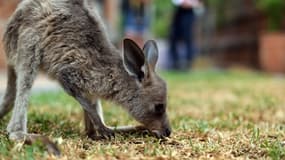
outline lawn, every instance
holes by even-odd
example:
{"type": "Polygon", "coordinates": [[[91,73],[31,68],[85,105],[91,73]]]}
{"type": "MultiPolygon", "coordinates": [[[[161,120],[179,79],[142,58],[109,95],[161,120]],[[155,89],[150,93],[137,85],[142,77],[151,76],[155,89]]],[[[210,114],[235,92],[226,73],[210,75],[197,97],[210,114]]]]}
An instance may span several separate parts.
{"type": "MultiPolygon", "coordinates": [[[[58,143],[63,155],[62,159],[155,159],[159,160],[170,159],[252,159],[285,159],[285,148],[284,144],[285,138],[285,78],[244,71],[196,71],[189,73],[161,73],[168,83],[169,93],[168,111],[173,129],[172,137],[163,141],[148,136],[136,135],[125,136],[117,135],[115,140],[107,141],[93,141],[85,137],[83,130],[84,126],[81,109],[78,103],[61,91],[49,93],[34,94],[31,98],[29,113],[29,131],[33,133],[40,133],[48,136],[58,143]]],[[[41,144],[30,146],[9,142],[5,130],[9,117],[0,121],[0,159],[55,159],[48,155],[41,144]]],[[[103,102],[107,125],[116,125],[137,124],[122,109],[111,103],[103,102]]]]}

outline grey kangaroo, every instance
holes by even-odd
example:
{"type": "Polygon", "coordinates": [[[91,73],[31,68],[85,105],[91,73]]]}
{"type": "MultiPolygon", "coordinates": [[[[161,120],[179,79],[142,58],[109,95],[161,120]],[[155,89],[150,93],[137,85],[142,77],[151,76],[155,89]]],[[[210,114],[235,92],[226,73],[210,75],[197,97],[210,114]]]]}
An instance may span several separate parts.
{"type": "Polygon", "coordinates": [[[147,130],[158,138],[169,137],[171,133],[171,129],[169,123],[166,111],[167,99],[167,90],[166,83],[156,74],[155,69],[158,58],[158,49],[156,44],[153,40],[147,41],[142,50],[130,39],[123,40],[123,54],[111,44],[106,35],[100,17],[94,12],[93,3],[88,0],[23,0],[18,6],[16,10],[10,19],[5,32],[3,40],[7,59],[8,71],[8,83],[2,104],[0,106],[0,119],[4,116],[13,108],[12,116],[7,128],[10,140],[32,142],[39,139],[46,142],[48,150],[56,154],[61,154],[56,146],[43,136],[27,133],[27,117],[28,101],[30,90],[38,72],[42,71],[52,78],[58,81],[66,92],[77,100],[83,108],[86,134],[93,139],[113,138],[115,132],[128,132],[147,130]],[[99,99],[105,99],[110,100],[122,106],[142,125],[138,126],[118,127],[108,127],[104,124],[102,111],[99,99]]]}

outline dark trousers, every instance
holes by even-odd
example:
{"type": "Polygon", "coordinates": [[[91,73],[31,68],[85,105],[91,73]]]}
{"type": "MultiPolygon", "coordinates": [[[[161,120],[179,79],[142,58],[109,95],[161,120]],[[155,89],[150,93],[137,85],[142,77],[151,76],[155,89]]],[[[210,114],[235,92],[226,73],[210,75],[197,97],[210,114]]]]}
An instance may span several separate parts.
{"type": "Polygon", "coordinates": [[[181,43],[185,46],[187,67],[190,67],[192,63],[194,57],[193,36],[193,25],[195,18],[195,16],[192,9],[189,9],[177,8],[175,14],[173,18],[172,26],[170,36],[170,57],[172,61],[172,67],[173,69],[177,69],[181,66],[179,56],[180,54],[177,46],[181,43]]]}

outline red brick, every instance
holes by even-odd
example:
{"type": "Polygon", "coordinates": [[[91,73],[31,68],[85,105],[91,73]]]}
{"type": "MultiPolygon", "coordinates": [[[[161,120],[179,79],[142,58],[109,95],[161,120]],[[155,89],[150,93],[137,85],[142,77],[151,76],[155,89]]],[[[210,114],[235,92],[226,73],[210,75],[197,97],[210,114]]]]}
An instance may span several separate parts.
{"type": "Polygon", "coordinates": [[[269,33],[262,35],[260,42],[260,59],[262,67],[265,71],[271,72],[276,73],[274,72],[281,73],[285,73],[285,33],[279,32],[281,33],[269,33]]]}
{"type": "Polygon", "coordinates": [[[3,49],[2,39],[4,27],[7,20],[11,14],[12,14],[16,7],[19,2],[19,0],[0,0],[0,40],[0,69],[4,69],[5,65],[5,55],[3,49]]]}

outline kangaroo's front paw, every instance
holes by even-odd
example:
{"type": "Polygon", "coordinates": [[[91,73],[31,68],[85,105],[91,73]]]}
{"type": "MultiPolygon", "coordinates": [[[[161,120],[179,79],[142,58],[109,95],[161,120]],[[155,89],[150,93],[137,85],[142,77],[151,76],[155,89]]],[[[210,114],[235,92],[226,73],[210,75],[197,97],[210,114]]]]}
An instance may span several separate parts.
{"type": "Polygon", "coordinates": [[[121,134],[127,134],[142,133],[147,133],[148,131],[148,129],[146,127],[142,126],[121,126],[117,127],[113,127],[113,130],[118,133],[121,134]]]}
{"type": "Polygon", "coordinates": [[[106,127],[102,127],[96,130],[95,131],[94,133],[86,135],[90,138],[94,140],[98,140],[109,139],[115,138],[115,132],[113,130],[106,127]]]}

